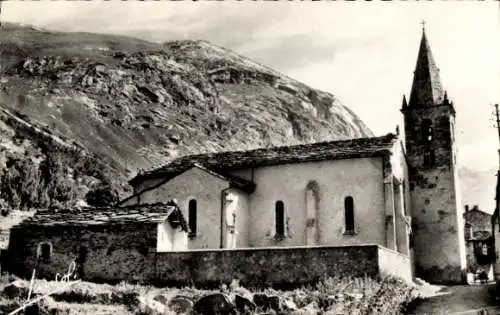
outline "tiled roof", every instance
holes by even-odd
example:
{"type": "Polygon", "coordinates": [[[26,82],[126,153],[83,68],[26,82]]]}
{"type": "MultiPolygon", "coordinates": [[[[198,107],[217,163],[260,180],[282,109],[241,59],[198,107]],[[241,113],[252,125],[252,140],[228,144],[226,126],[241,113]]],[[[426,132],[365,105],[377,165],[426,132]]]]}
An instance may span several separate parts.
{"type": "Polygon", "coordinates": [[[122,207],[90,208],[63,210],[38,210],[34,216],[26,219],[15,227],[32,226],[32,225],[43,226],[56,226],[54,225],[79,226],[98,225],[118,223],[160,223],[168,218],[170,222],[177,222],[186,231],[188,231],[188,226],[186,221],[178,207],[173,204],[163,204],[159,203],[155,204],[147,204],[122,207]]]}
{"type": "Polygon", "coordinates": [[[210,170],[222,174],[227,174],[227,170],[282,164],[340,159],[371,157],[381,155],[390,151],[397,138],[394,134],[388,134],[384,136],[315,143],[290,146],[286,146],[267,148],[245,151],[234,151],[193,155],[186,156],[178,158],[166,165],[157,169],[139,174],[130,181],[132,185],[145,179],[154,178],[171,178],[183,172],[197,164],[210,170]]]}

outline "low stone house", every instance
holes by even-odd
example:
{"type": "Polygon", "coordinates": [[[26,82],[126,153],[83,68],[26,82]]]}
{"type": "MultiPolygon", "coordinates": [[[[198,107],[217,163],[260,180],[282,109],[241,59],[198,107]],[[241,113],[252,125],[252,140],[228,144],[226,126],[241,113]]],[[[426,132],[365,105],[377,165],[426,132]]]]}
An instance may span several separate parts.
{"type": "Polygon", "coordinates": [[[492,227],[492,215],[479,209],[477,205],[472,207],[472,208],[466,205],[464,215],[464,236],[466,244],[467,270],[468,274],[468,282],[474,282],[489,281],[493,280],[493,269],[495,254],[494,241],[492,227]]]}
{"type": "Polygon", "coordinates": [[[77,275],[83,279],[98,281],[145,280],[154,273],[155,265],[154,257],[157,253],[174,250],[181,251],[187,249],[187,238],[188,226],[179,208],[174,203],[145,205],[117,208],[93,208],[69,211],[39,211],[32,217],[25,220],[11,229],[9,246],[6,252],[9,271],[20,276],[29,277],[36,268],[36,278],[54,278],[57,273],[62,274],[67,272],[70,264],[75,260],[77,275]]]}

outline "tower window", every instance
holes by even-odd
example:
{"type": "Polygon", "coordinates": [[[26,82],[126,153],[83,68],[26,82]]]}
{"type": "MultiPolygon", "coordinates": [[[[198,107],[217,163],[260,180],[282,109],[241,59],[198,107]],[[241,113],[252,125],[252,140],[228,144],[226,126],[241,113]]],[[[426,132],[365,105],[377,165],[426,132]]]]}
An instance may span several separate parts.
{"type": "Polygon", "coordinates": [[[345,205],[345,230],[346,234],[350,234],[354,233],[355,229],[354,216],[354,206],[353,197],[349,196],[345,198],[344,207],[345,205]]]}
{"type": "Polygon", "coordinates": [[[428,119],[426,119],[422,121],[421,127],[422,141],[426,142],[427,143],[431,142],[433,138],[433,130],[431,121],[428,119]]]}
{"type": "Polygon", "coordinates": [[[285,232],[285,212],[284,205],[283,201],[280,200],[276,202],[275,207],[275,223],[276,235],[279,236],[284,236],[285,232]]]}
{"type": "Polygon", "coordinates": [[[429,149],[424,152],[424,166],[431,167],[435,165],[435,157],[434,150],[431,150],[429,149]]]}
{"type": "Polygon", "coordinates": [[[189,200],[188,221],[191,236],[192,235],[196,235],[197,229],[197,201],[194,199],[189,200]]]}

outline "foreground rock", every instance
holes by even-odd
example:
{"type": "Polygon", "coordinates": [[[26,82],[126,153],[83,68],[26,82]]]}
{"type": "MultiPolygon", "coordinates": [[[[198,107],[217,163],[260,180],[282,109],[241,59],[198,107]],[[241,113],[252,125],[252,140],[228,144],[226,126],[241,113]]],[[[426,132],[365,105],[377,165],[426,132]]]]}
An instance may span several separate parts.
{"type": "Polygon", "coordinates": [[[175,296],[175,297],[171,299],[168,305],[169,310],[175,312],[175,314],[188,314],[192,311],[194,307],[194,303],[187,297],[183,296],[175,296]]]}
{"type": "Polygon", "coordinates": [[[239,295],[235,295],[235,306],[239,313],[243,314],[247,314],[256,310],[257,307],[255,303],[248,299],[239,295]]]}
{"type": "Polygon", "coordinates": [[[22,298],[27,298],[29,290],[28,288],[19,286],[14,283],[12,283],[4,288],[1,295],[9,299],[22,298]]]}
{"type": "Polygon", "coordinates": [[[236,308],[225,294],[217,293],[209,295],[205,296],[198,300],[194,305],[194,313],[202,315],[237,315],[236,308]]]}

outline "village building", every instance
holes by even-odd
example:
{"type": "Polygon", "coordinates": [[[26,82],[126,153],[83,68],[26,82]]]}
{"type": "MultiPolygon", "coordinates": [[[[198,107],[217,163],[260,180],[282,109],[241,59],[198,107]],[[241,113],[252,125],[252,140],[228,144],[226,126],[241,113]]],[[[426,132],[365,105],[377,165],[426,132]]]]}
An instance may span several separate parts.
{"type": "Polygon", "coordinates": [[[3,262],[9,271],[21,276],[31,277],[35,268],[37,278],[47,278],[54,279],[59,272],[60,277],[68,272],[70,264],[74,261],[76,265],[75,276],[93,281],[143,280],[154,270],[154,261],[151,256],[158,252],[187,250],[187,223],[178,207],[173,204],[154,204],[117,208],[96,208],[53,211],[49,210],[39,211],[36,214],[11,228],[9,247],[5,253],[7,257],[3,262]]]}
{"type": "Polygon", "coordinates": [[[466,244],[467,272],[467,283],[482,283],[494,280],[494,267],[495,251],[492,227],[492,215],[479,209],[480,208],[476,205],[471,208],[466,204],[464,215],[464,236],[466,244]]]}

